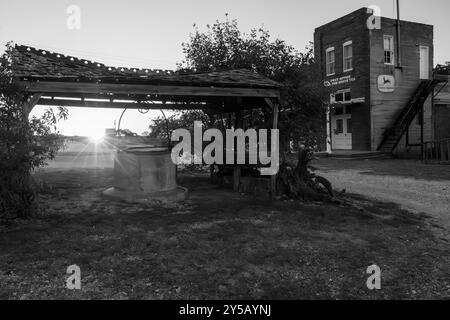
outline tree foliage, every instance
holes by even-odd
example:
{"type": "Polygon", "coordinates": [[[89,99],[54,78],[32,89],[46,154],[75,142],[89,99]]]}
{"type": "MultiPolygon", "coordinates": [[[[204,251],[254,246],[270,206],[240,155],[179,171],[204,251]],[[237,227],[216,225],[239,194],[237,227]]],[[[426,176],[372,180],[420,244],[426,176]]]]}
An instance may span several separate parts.
{"type": "Polygon", "coordinates": [[[165,116],[154,119],[153,123],[150,127],[151,131],[149,135],[154,138],[158,138],[165,142],[169,144],[171,134],[175,129],[181,128],[188,129],[193,135],[194,127],[194,121],[200,121],[206,126],[204,127],[209,127],[210,123],[210,117],[201,111],[195,110],[194,111],[184,112],[180,111],[173,114],[168,117],[165,116]]]}
{"type": "Polygon", "coordinates": [[[12,71],[15,61],[13,53],[14,48],[8,43],[6,52],[0,58],[0,218],[27,217],[34,213],[37,209],[35,191],[32,183],[30,174],[33,169],[45,165],[48,159],[52,159],[63,144],[63,139],[56,131],[56,122],[67,117],[67,109],[60,107],[56,112],[52,109],[46,110],[42,116],[29,118],[29,111],[28,107],[31,97],[25,94],[23,89],[15,82],[12,71]]]}
{"type": "MultiPolygon", "coordinates": [[[[256,72],[282,84],[281,103],[279,118],[280,138],[283,146],[289,141],[293,141],[295,146],[299,142],[307,146],[316,147],[325,141],[325,110],[323,106],[324,89],[318,67],[314,62],[313,47],[311,43],[305,48],[305,52],[300,52],[284,41],[277,38],[273,40],[268,30],[261,28],[252,30],[247,34],[240,31],[236,20],[230,20],[228,18],[224,21],[217,21],[212,25],[208,25],[205,32],[200,31],[198,27],[194,26],[195,30],[190,36],[190,41],[183,44],[183,51],[186,58],[178,67],[182,70],[205,72],[215,70],[224,70],[245,68],[256,72]]],[[[262,121],[270,118],[261,113],[258,118],[262,121]]]]}
{"type": "MultiPolygon", "coordinates": [[[[325,117],[326,111],[323,99],[326,95],[326,90],[323,86],[319,69],[314,59],[312,42],[301,53],[281,39],[272,39],[269,31],[263,28],[253,29],[247,34],[240,31],[236,20],[230,20],[228,18],[224,21],[217,21],[212,25],[208,25],[205,33],[195,26],[195,31],[191,33],[189,42],[183,44],[185,59],[179,66],[180,70],[202,72],[245,68],[258,73],[282,84],[279,119],[281,163],[277,179],[277,187],[280,197],[307,199],[324,199],[332,196],[331,184],[325,178],[315,175],[309,164],[312,158],[312,150],[322,147],[325,141],[325,117]],[[299,151],[297,163],[285,156],[292,145],[299,151]]],[[[165,121],[161,118],[156,120],[153,127],[154,133],[160,135],[165,131],[164,126],[168,126],[172,130],[176,128],[192,128],[193,120],[202,120],[205,126],[225,127],[222,122],[234,123],[232,118],[218,120],[198,112],[182,112],[165,121]]],[[[264,109],[245,111],[251,113],[250,117],[253,121],[253,127],[270,127],[272,118],[264,109]]]]}

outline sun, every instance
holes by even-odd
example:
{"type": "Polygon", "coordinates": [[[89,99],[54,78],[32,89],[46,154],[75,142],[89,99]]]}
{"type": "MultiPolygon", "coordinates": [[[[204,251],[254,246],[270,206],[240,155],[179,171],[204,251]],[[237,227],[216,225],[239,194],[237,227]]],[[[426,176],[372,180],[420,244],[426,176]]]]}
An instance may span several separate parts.
{"type": "Polygon", "coordinates": [[[90,141],[97,144],[98,143],[102,142],[102,141],[104,137],[104,133],[99,131],[95,131],[90,133],[89,136],[90,141]]]}

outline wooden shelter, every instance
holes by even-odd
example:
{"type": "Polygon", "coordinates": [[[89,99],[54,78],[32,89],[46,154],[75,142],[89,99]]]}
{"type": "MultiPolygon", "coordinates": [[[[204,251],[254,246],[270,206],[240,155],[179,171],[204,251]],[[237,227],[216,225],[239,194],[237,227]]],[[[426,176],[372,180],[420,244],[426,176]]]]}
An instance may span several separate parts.
{"type": "MultiPolygon", "coordinates": [[[[163,70],[111,67],[100,63],[26,46],[16,45],[13,50],[13,73],[15,78],[29,95],[28,113],[35,105],[82,107],[146,109],[191,110],[203,110],[210,114],[236,114],[236,119],[240,119],[241,110],[257,108],[271,108],[273,115],[273,128],[277,128],[280,84],[258,74],[245,69],[199,73],[191,73],[163,70]]],[[[234,188],[238,189],[240,177],[240,169],[236,166],[234,176],[234,188]]],[[[272,176],[272,195],[275,187],[275,177],[272,176]]]]}

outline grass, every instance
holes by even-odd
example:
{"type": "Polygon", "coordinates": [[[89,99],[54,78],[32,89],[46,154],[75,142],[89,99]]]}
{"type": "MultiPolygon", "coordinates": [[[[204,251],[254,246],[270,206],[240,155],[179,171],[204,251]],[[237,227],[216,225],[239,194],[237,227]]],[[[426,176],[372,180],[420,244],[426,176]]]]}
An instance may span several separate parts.
{"type": "Polygon", "coordinates": [[[117,203],[101,199],[100,192],[111,183],[111,170],[47,170],[36,175],[45,182],[40,200],[46,214],[31,221],[16,221],[0,227],[0,299],[354,299],[405,299],[450,298],[450,280],[448,272],[450,245],[442,239],[437,239],[428,228],[427,217],[403,211],[393,204],[369,201],[361,197],[353,196],[340,205],[334,204],[290,202],[276,202],[244,196],[210,185],[205,178],[190,176],[182,177],[182,185],[190,187],[191,197],[187,202],[173,205],[155,204],[149,206],[117,203]],[[366,288],[366,268],[374,263],[380,266],[382,273],[382,290],[371,291],[366,288]],[[82,290],[66,290],[66,268],[74,263],[81,267],[82,290]]]}

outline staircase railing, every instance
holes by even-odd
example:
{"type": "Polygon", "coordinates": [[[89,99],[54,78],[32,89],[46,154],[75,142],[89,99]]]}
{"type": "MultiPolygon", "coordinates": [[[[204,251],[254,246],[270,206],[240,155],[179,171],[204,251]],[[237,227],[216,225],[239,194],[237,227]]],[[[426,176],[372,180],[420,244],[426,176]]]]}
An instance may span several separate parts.
{"type": "Polygon", "coordinates": [[[403,109],[395,126],[399,128],[402,134],[404,133],[422,107],[424,103],[433,89],[436,83],[432,80],[423,80],[420,85],[418,89],[408,103],[407,107],[403,109]]]}
{"type": "Polygon", "coordinates": [[[433,79],[434,80],[424,80],[421,82],[411,98],[409,100],[405,107],[401,111],[393,125],[393,126],[387,129],[384,134],[383,139],[379,146],[378,150],[382,150],[383,146],[392,135],[396,135],[396,139],[394,144],[391,150],[395,149],[400,141],[402,136],[421,108],[436,84],[439,82],[433,79]]]}
{"type": "Polygon", "coordinates": [[[444,139],[438,140],[425,142],[423,146],[423,161],[426,163],[435,163],[450,164],[450,138],[446,138],[448,139],[444,139]]]}
{"type": "Polygon", "coordinates": [[[425,80],[421,81],[418,87],[406,105],[401,111],[393,125],[393,126],[385,130],[382,141],[377,149],[382,151],[384,144],[389,145],[390,151],[393,151],[397,146],[409,126],[422,107],[428,97],[433,91],[436,85],[440,83],[448,83],[450,78],[450,65],[438,65],[433,71],[432,80],[425,80]],[[390,140],[390,144],[386,143],[390,140]],[[393,140],[393,145],[391,145],[393,140]]]}
{"type": "Polygon", "coordinates": [[[436,79],[443,81],[448,81],[448,80],[450,76],[450,64],[448,65],[437,65],[433,72],[433,78],[436,79]]]}

